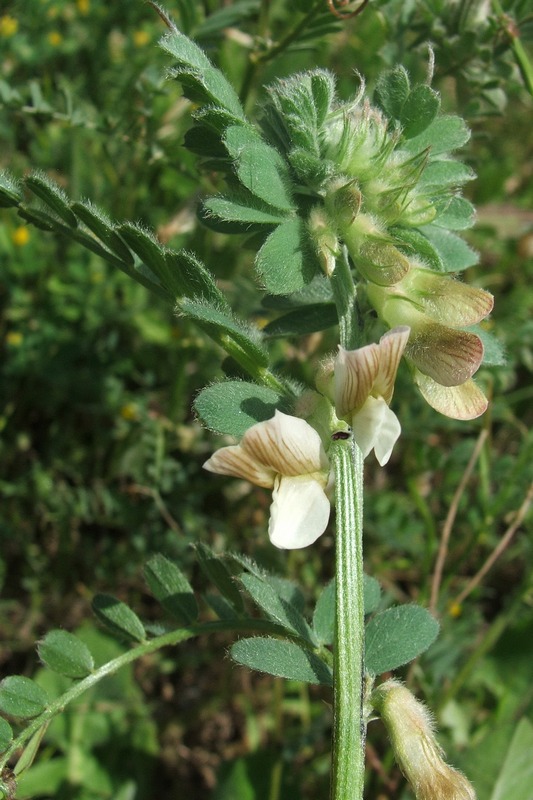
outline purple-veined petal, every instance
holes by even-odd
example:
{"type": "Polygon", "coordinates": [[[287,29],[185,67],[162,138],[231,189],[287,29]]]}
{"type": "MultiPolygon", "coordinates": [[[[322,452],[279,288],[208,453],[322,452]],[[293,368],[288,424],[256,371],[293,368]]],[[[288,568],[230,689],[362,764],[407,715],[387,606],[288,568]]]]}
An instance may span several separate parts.
{"type": "Polygon", "coordinates": [[[473,380],[469,380],[459,386],[447,387],[441,385],[428,376],[415,370],[415,380],[421,393],[430,406],[444,415],[454,419],[467,420],[476,418],[483,414],[489,404],[486,397],[473,380]]]}
{"type": "Polygon", "coordinates": [[[434,323],[428,323],[423,328],[413,331],[409,340],[406,350],[406,355],[415,365],[422,372],[444,386],[457,386],[468,380],[478,370],[483,358],[483,345],[480,338],[476,334],[466,331],[456,330],[434,323]]]}
{"type": "Polygon", "coordinates": [[[309,475],[293,477],[278,476],[275,481],[272,504],[270,509],[269,536],[272,543],[277,547],[283,549],[296,549],[305,547],[314,543],[325,530],[329,519],[330,509],[330,502],[325,492],[323,483],[316,477],[309,475]]]}
{"type": "Polygon", "coordinates": [[[285,414],[277,410],[274,417],[269,420],[258,423],[247,430],[241,442],[241,446],[253,460],[281,475],[294,476],[327,470],[328,462],[319,434],[305,420],[285,414]]]}
{"type": "Polygon", "coordinates": [[[389,407],[383,398],[369,397],[361,410],[354,415],[352,421],[353,435],[365,458],[373,449],[380,465],[384,466],[390,458],[393,448],[401,433],[401,426],[395,414],[389,407]]]}

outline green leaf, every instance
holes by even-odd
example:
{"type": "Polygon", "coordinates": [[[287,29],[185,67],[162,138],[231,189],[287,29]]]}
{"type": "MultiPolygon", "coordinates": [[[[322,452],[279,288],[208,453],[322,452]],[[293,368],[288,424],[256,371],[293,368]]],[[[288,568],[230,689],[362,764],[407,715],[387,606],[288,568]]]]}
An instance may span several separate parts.
{"type": "Polygon", "coordinates": [[[400,119],[403,137],[410,139],[419,135],[428,128],[435,119],[440,109],[440,98],[437,92],[426,85],[422,84],[413,88],[406,100],[401,110],[400,119]]]}
{"type": "Polygon", "coordinates": [[[437,210],[437,216],[433,221],[433,225],[444,228],[454,230],[464,230],[472,227],[475,221],[475,208],[469,201],[462,197],[453,197],[451,198],[446,198],[442,204],[438,201],[434,204],[437,210]]]}
{"type": "Polygon", "coordinates": [[[318,266],[308,244],[304,225],[302,220],[298,218],[293,218],[281,224],[269,236],[256,257],[256,267],[264,283],[266,290],[273,294],[290,294],[302,288],[311,281],[318,270],[318,266]]]}
{"type": "Polygon", "coordinates": [[[427,238],[438,253],[442,261],[444,272],[458,272],[478,263],[479,257],[477,253],[462,239],[453,233],[433,225],[427,225],[423,227],[422,232],[427,238]]]}
{"type": "Polygon", "coordinates": [[[257,367],[266,367],[269,363],[268,352],[261,343],[259,331],[236,320],[223,309],[216,308],[208,303],[185,298],[177,302],[177,308],[182,314],[198,323],[214,340],[219,342],[230,354],[235,356],[233,351],[226,347],[225,338],[228,337],[257,367]]]}
{"type": "Polygon", "coordinates": [[[87,646],[73,634],[63,630],[53,630],[48,633],[38,645],[39,656],[44,665],[53,671],[70,678],[79,679],[83,678],[90,674],[94,667],[94,660],[87,646]]]}
{"type": "Polygon", "coordinates": [[[270,337],[284,337],[305,335],[330,328],[338,323],[338,318],[335,306],[331,304],[314,304],[291,311],[267,324],[263,329],[263,333],[270,337]]]}
{"type": "Polygon", "coordinates": [[[205,265],[194,255],[186,251],[179,251],[165,250],[165,259],[167,267],[166,284],[175,295],[184,295],[188,297],[203,299],[209,303],[214,304],[222,308],[229,308],[225,297],[218,288],[212,275],[205,265]]]}
{"type": "Polygon", "coordinates": [[[192,589],[188,581],[176,564],[171,561],[161,554],[156,554],[146,564],[144,570],[144,576],[151,592],[169,614],[181,622],[188,624],[194,623],[198,616],[198,606],[192,589]]]}
{"type": "Polygon", "coordinates": [[[409,662],[428,649],[438,635],[439,627],[438,623],[432,615],[424,608],[414,605],[406,605],[391,608],[375,615],[366,625],[365,651],[365,663],[367,671],[375,675],[379,675],[387,671],[393,670],[409,662]]]}
{"type": "Polygon", "coordinates": [[[425,150],[429,148],[431,157],[456,150],[466,144],[470,137],[470,131],[462,118],[454,115],[441,115],[436,119],[419,135],[402,142],[402,148],[414,154],[425,150]]]}
{"type": "Polygon", "coordinates": [[[423,262],[436,271],[444,271],[444,265],[441,257],[438,251],[427,238],[417,228],[399,228],[390,229],[395,238],[395,242],[398,247],[409,256],[417,255],[421,258],[423,262]]]}
{"type": "Polygon", "coordinates": [[[39,685],[30,679],[22,676],[9,676],[0,682],[0,712],[13,717],[23,719],[36,717],[46,709],[49,701],[47,694],[39,685]]]}
{"type": "Polygon", "coordinates": [[[61,226],[55,218],[39,209],[34,208],[24,205],[20,205],[18,209],[18,215],[23,219],[29,222],[41,230],[49,232],[52,231],[61,232],[61,226]]]}
{"type": "Polygon", "coordinates": [[[311,282],[298,291],[286,296],[280,295],[265,295],[262,300],[262,306],[269,309],[282,310],[299,308],[314,304],[325,304],[334,305],[334,299],[331,286],[331,281],[322,275],[316,275],[311,282]]]}
{"type": "MultiPolygon", "coordinates": [[[[319,597],[313,615],[313,629],[320,643],[328,646],[334,642],[335,630],[335,615],[336,601],[335,590],[336,584],[334,578],[326,586],[319,597]]],[[[374,578],[365,574],[364,577],[364,611],[365,615],[372,613],[377,607],[379,603],[381,595],[381,589],[378,581],[374,578]]]]}
{"type": "Polygon", "coordinates": [[[226,600],[240,613],[244,610],[244,603],[240,592],[235,583],[234,577],[224,562],[204,543],[198,543],[193,546],[198,556],[198,562],[200,567],[208,579],[212,581],[226,600]]]}
{"type": "Polygon", "coordinates": [[[531,800],[533,781],[533,724],[525,717],[518,724],[506,755],[502,768],[492,792],[490,800],[531,800]]]}
{"type": "Polygon", "coordinates": [[[9,746],[13,738],[13,732],[11,727],[6,720],[0,717],[0,753],[3,753],[9,746]]]}
{"type": "Polygon", "coordinates": [[[88,201],[83,202],[75,202],[70,205],[71,209],[89,230],[110,250],[128,265],[133,265],[134,260],[131,252],[122,239],[114,229],[113,224],[109,218],[103,212],[88,201]]]}
{"type": "Polygon", "coordinates": [[[409,95],[410,89],[410,83],[408,75],[404,67],[399,65],[381,75],[378,79],[376,86],[374,98],[377,104],[391,120],[400,120],[402,109],[409,95]]]}
{"type": "Polygon", "coordinates": [[[332,673],[330,668],[319,658],[314,654],[302,648],[294,642],[269,638],[254,637],[239,640],[230,649],[231,656],[238,663],[261,672],[288,679],[317,684],[332,685],[332,673]]]}
{"type": "Polygon", "coordinates": [[[44,724],[40,726],[36,732],[31,737],[25,746],[23,751],[18,760],[14,769],[15,775],[20,775],[25,773],[33,763],[36,757],[45,734],[49,726],[50,720],[47,720],[44,724]]]}
{"type": "Polygon", "coordinates": [[[481,325],[477,324],[465,329],[476,334],[481,340],[484,348],[483,357],[483,365],[488,367],[497,366],[504,366],[508,361],[504,346],[497,338],[487,331],[481,325]]]}
{"type": "Polygon", "coordinates": [[[19,183],[8,173],[5,171],[0,171],[0,207],[10,207],[17,206],[22,200],[22,194],[19,183]]]}
{"type": "Polygon", "coordinates": [[[473,180],[476,176],[474,171],[462,162],[449,159],[440,159],[429,162],[422,173],[418,185],[426,187],[445,188],[459,186],[466,182],[473,180]]]}
{"type": "Polygon", "coordinates": [[[131,249],[149,269],[153,282],[157,282],[166,287],[165,279],[168,277],[168,269],[165,257],[165,250],[162,244],[156,240],[155,236],[150,232],[133,223],[127,222],[116,227],[116,229],[131,249]]]}
{"type": "Polygon", "coordinates": [[[286,399],[280,394],[271,389],[247,382],[235,380],[229,380],[213,384],[203,389],[196,398],[193,405],[195,410],[203,424],[216,433],[232,435],[240,438],[246,431],[250,427],[258,422],[270,419],[274,416],[276,409],[289,411],[286,399]]]}
{"type": "Polygon", "coordinates": [[[217,10],[212,13],[206,18],[202,24],[195,29],[195,38],[199,40],[203,40],[217,35],[226,28],[235,27],[239,27],[245,18],[255,15],[259,9],[259,0],[236,0],[231,6],[227,6],[217,10]]]}
{"type": "Polygon", "coordinates": [[[305,619],[296,608],[284,599],[275,589],[273,585],[251,574],[243,573],[240,577],[241,582],[254,601],[269,617],[292,633],[296,634],[312,644],[315,643],[313,634],[305,619]]]}
{"type": "Polygon", "coordinates": [[[97,594],[93,599],[92,604],[92,608],[99,621],[109,630],[122,639],[142,642],[146,640],[146,633],[140,620],[133,610],[129,608],[126,604],[111,595],[105,594],[97,594]]]}
{"type": "Polygon", "coordinates": [[[243,192],[226,196],[212,197],[204,201],[200,213],[201,218],[210,228],[212,218],[221,222],[238,224],[240,228],[246,230],[255,225],[278,225],[286,220],[286,214],[264,204],[252,195],[247,195],[243,192]]]}
{"type": "Polygon", "coordinates": [[[254,195],[273,207],[289,212],[294,209],[286,163],[277,150],[265,143],[253,128],[235,125],[230,127],[225,131],[224,141],[229,153],[236,163],[236,172],[243,185],[254,195]]]}
{"type": "Polygon", "coordinates": [[[32,174],[25,179],[26,186],[38,197],[61,219],[70,227],[77,228],[77,220],[69,205],[69,200],[65,193],[45,174],[40,172],[32,174]]]}
{"type": "Polygon", "coordinates": [[[178,69],[171,70],[170,75],[178,79],[183,85],[186,92],[191,98],[222,106],[239,118],[244,119],[244,113],[237,94],[231,85],[220,71],[213,66],[201,48],[190,39],[174,29],[160,40],[160,47],[176,59],[179,65],[178,69]]]}

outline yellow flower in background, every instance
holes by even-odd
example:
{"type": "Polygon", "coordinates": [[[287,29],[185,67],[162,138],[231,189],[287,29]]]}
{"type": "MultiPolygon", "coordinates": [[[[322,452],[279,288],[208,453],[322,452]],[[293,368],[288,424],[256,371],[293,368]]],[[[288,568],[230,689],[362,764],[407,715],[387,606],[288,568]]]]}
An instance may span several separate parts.
{"type": "Polygon", "coordinates": [[[86,15],[89,13],[90,9],[90,0],[76,0],[76,2],[77,8],[80,14],[86,15]]]}
{"type": "Polygon", "coordinates": [[[148,44],[150,40],[150,36],[147,31],[143,30],[138,30],[133,33],[133,42],[136,47],[143,47],[148,44]]]}
{"type": "Polygon", "coordinates": [[[52,31],[48,34],[47,39],[50,45],[54,47],[58,47],[62,43],[63,39],[62,34],[57,31],[52,31]]]}
{"type": "Polygon", "coordinates": [[[13,36],[17,33],[18,29],[18,20],[11,16],[6,14],[0,17],[0,37],[5,38],[9,38],[13,36]]]}
{"type": "Polygon", "coordinates": [[[14,347],[18,347],[22,344],[23,336],[21,332],[15,331],[9,331],[6,335],[6,342],[8,346],[14,347]]]}
{"type": "Polygon", "coordinates": [[[19,226],[11,233],[11,239],[13,243],[16,247],[24,247],[28,242],[30,238],[29,230],[27,226],[19,226]]]}
{"type": "Polygon", "coordinates": [[[125,403],[120,409],[120,416],[124,419],[128,421],[136,421],[139,417],[138,410],[137,406],[133,403],[125,403]]]}

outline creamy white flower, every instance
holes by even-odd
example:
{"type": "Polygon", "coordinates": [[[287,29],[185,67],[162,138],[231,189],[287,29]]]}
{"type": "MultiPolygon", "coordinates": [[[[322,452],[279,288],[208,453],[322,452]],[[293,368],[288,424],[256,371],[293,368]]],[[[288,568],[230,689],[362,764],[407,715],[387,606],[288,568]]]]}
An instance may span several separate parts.
{"type": "Polygon", "coordinates": [[[353,351],[347,351],[341,347],[334,363],[333,393],[336,412],[338,417],[349,422],[353,430],[354,437],[365,458],[373,449],[380,466],[387,463],[401,431],[400,423],[389,407],[393,394],[397,369],[408,340],[410,329],[404,325],[387,332],[380,340],[379,344],[371,344],[353,351]]]}
{"type": "Polygon", "coordinates": [[[247,430],[239,444],[221,448],[202,466],[211,472],[244,478],[257,485],[273,490],[269,524],[269,537],[274,545],[283,549],[296,549],[311,545],[325,530],[329,519],[330,505],[325,489],[328,479],[328,460],[319,435],[315,429],[302,419],[276,411],[274,418],[258,423],[247,430]]]}

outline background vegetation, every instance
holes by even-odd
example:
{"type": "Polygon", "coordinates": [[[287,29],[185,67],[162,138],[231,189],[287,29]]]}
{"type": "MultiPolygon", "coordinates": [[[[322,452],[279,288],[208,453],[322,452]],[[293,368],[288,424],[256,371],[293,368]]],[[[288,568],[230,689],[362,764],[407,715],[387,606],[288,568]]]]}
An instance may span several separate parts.
{"type": "MultiPolygon", "coordinates": [[[[372,86],[381,68],[401,62],[417,80],[426,74],[430,41],[436,54],[435,84],[447,109],[463,114],[474,133],[462,156],[479,174],[467,193],[478,209],[478,225],[467,236],[482,258],[466,279],[495,293],[497,303],[489,325],[506,350],[506,365],[482,371],[479,379],[493,400],[481,420],[461,424],[433,413],[400,374],[395,403],[404,433],[386,470],[367,463],[366,571],[381,580],[384,604],[409,599],[434,607],[443,624],[440,639],[403,677],[435,709],[449,758],[467,771],[482,800],[495,799],[514,758],[533,742],[533,603],[531,519],[524,502],[532,496],[533,255],[531,77],[511,32],[527,50],[533,25],[529,2],[495,3],[373,0],[358,17],[340,19],[324,2],[301,35],[286,39],[312,5],[304,0],[169,1],[166,6],[180,28],[200,42],[241,93],[251,114],[266,82],[301,69],[324,66],[337,73],[341,96],[353,94],[357,69],[372,86]],[[449,537],[438,594],[434,568],[444,537],[449,537]],[[503,541],[505,548],[486,575],[475,577],[503,541]],[[512,527],[521,508],[521,525],[512,527]]],[[[333,541],[325,536],[317,547],[288,554],[273,550],[265,536],[269,497],[261,490],[209,477],[200,467],[216,441],[194,421],[190,408],[196,392],[222,373],[222,358],[204,336],[143,288],[80,247],[29,227],[9,209],[0,211],[0,345],[2,352],[0,395],[0,674],[35,674],[39,667],[33,643],[53,626],[77,631],[105,659],[120,649],[89,617],[91,594],[110,591],[129,602],[146,619],[157,623],[158,612],[141,579],[142,564],[156,551],[177,560],[198,587],[204,580],[193,566],[190,544],[198,541],[247,553],[279,574],[299,580],[311,602],[332,573],[333,541]]],[[[192,110],[177,85],[163,78],[169,59],[155,46],[164,26],[154,10],[142,2],[108,3],[103,0],[33,0],[0,5],[0,165],[19,175],[40,167],[76,199],[90,198],[117,220],[140,220],[166,243],[195,251],[216,273],[240,315],[271,319],[271,312],[257,305],[251,269],[254,254],[243,239],[205,230],[194,216],[198,197],[218,189],[217,179],[182,146],[192,110]]],[[[229,638],[191,643],[148,658],[101,684],[49,728],[41,757],[17,797],[150,800],[180,793],[196,798],[269,797],[317,798],[327,796],[330,716],[322,691],[251,674],[223,658],[229,638]],[[280,795],[267,794],[273,773],[279,777],[280,795]],[[254,794],[243,794],[245,775],[253,775],[254,794]]],[[[380,728],[370,726],[368,798],[408,798],[380,728]]],[[[311,378],[314,358],[329,350],[328,336],[317,334],[273,345],[298,379],[311,378]]]]}

